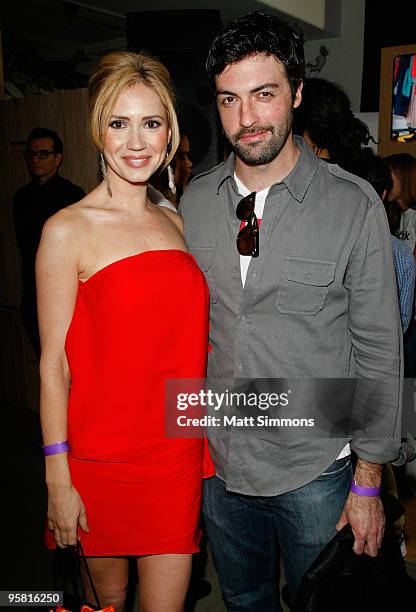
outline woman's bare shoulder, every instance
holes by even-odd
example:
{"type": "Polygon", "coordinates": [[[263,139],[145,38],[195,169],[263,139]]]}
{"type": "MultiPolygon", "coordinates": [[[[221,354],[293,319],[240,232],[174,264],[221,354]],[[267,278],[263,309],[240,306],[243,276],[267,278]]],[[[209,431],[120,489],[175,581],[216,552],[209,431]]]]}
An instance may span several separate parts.
{"type": "Polygon", "coordinates": [[[102,190],[100,186],[98,186],[90,192],[77,202],[66,207],[64,210],[73,211],[76,215],[77,213],[80,215],[99,209],[103,208],[103,199],[104,201],[102,190]]]}
{"type": "Polygon", "coordinates": [[[41,241],[41,246],[48,245],[52,246],[55,244],[63,248],[72,248],[81,241],[83,236],[89,231],[90,221],[92,217],[100,207],[96,199],[91,199],[89,194],[78,202],[61,209],[47,220],[43,227],[41,241]]]}
{"type": "Polygon", "coordinates": [[[79,223],[77,218],[77,214],[67,208],[63,208],[47,220],[44,225],[39,246],[36,257],[36,265],[37,275],[58,267],[63,275],[63,270],[77,265],[78,257],[79,231],[78,232],[79,223]]]}
{"type": "Polygon", "coordinates": [[[42,240],[46,237],[64,237],[70,234],[75,226],[77,225],[79,217],[80,216],[78,210],[73,208],[73,204],[60,210],[49,218],[44,224],[42,234],[42,240]]]}
{"type": "Polygon", "coordinates": [[[81,232],[88,230],[88,226],[93,217],[97,215],[103,209],[100,194],[97,189],[95,189],[79,201],[66,207],[61,209],[47,220],[44,227],[44,234],[49,235],[53,235],[57,234],[70,236],[72,234],[79,236],[81,232]]]}
{"type": "Polygon", "coordinates": [[[159,208],[162,213],[172,222],[181,233],[183,235],[184,231],[184,227],[183,220],[180,214],[165,207],[160,206],[159,208]]]}

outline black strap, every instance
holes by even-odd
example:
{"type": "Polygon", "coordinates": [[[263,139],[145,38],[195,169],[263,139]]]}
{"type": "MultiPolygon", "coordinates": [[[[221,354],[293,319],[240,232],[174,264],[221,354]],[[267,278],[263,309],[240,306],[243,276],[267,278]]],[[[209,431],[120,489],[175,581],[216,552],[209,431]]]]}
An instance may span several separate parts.
{"type": "Polygon", "coordinates": [[[83,562],[86,571],[90,586],[94,596],[98,609],[101,609],[101,606],[97,592],[94,584],[92,578],[88,565],[87,559],[84,553],[82,545],[80,540],[78,538],[77,543],[77,548],[80,560],[83,562]]]}

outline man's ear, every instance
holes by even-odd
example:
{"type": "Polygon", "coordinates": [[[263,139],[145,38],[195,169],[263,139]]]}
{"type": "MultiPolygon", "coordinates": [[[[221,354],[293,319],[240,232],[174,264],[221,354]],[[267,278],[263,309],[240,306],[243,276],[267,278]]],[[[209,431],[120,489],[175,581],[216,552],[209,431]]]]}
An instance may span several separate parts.
{"type": "Polygon", "coordinates": [[[303,81],[301,81],[298,86],[296,91],[293,103],[293,108],[297,108],[300,105],[302,98],[303,81]]]}
{"type": "Polygon", "coordinates": [[[61,164],[62,164],[63,158],[63,154],[61,153],[57,153],[55,156],[56,169],[57,168],[58,170],[61,164]]]}

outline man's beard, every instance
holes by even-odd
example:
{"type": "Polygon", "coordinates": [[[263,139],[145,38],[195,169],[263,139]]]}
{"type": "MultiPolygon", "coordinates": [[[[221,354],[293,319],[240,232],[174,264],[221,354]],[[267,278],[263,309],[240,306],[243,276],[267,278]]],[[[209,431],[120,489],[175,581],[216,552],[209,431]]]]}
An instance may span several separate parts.
{"type": "Polygon", "coordinates": [[[267,164],[274,160],[280,152],[287,140],[292,126],[291,117],[288,117],[286,121],[278,128],[272,125],[250,128],[241,129],[236,135],[229,137],[230,144],[238,157],[246,164],[252,166],[267,164]],[[243,144],[240,140],[241,137],[254,134],[265,131],[270,132],[272,137],[265,142],[259,142],[243,144]]]}

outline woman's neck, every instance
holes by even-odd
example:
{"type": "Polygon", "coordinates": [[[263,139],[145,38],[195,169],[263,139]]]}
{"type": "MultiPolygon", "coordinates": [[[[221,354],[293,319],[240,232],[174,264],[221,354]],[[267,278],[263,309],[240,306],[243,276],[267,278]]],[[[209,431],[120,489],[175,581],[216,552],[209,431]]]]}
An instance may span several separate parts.
{"type": "Polygon", "coordinates": [[[125,179],[119,176],[110,169],[108,172],[108,180],[111,192],[111,196],[107,187],[107,183],[104,179],[103,186],[106,188],[107,194],[113,205],[120,208],[136,210],[139,208],[144,208],[148,205],[147,186],[147,181],[142,183],[132,183],[125,179]]]}

